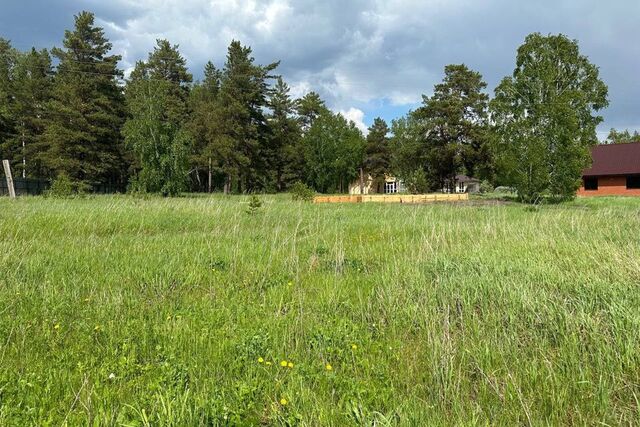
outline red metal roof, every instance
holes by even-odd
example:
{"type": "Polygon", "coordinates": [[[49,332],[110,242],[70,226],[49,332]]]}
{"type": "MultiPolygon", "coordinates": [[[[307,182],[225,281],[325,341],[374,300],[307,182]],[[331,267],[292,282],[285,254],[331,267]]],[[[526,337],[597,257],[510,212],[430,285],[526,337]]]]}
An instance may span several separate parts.
{"type": "Polygon", "coordinates": [[[591,150],[593,162],[591,168],[583,170],[583,176],[623,175],[636,174],[640,174],[640,142],[634,143],[606,144],[593,146],[591,150]]]}

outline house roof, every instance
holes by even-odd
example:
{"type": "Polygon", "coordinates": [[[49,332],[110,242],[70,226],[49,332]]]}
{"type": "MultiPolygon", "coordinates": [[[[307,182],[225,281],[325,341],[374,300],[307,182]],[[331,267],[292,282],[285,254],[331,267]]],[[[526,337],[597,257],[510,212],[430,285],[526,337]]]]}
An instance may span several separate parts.
{"type": "Polygon", "coordinates": [[[606,144],[593,146],[591,150],[593,163],[591,167],[583,171],[583,176],[623,175],[634,174],[640,174],[640,142],[634,143],[606,144]]]}
{"type": "Polygon", "coordinates": [[[480,182],[478,179],[464,175],[456,175],[455,177],[455,181],[464,183],[465,182],[480,182]]]}

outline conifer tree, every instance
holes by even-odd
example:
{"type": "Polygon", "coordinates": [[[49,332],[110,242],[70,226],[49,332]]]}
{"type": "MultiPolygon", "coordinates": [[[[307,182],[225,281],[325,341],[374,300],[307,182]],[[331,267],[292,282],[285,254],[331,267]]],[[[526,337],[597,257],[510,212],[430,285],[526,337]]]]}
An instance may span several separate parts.
{"type": "Polygon", "coordinates": [[[328,111],[328,110],[324,102],[317,93],[312,91],[308,93],[296,101],[296,108],[301,128],[304,134],[309,130],[315,120],[320,114],[328,111]]]}
{"type": "Polygon", "coordinates": [[[482,91],[487,87],[480,73],[471,70],[463,64],[458,65],[446,65],[444,81],[435,85],[433,97],[423,96],[423,106],[413,113],[422,127],[423,150],[426,163],[424,167],[428,179],[434,189],[441,188],[445,180],[452,180],[456,174],[465,173],[471,176],[478,176],[482,178],[490,178],[491,160],[489,147],[490,137],[488,123],[488,95],[482,91]]]}
{"type": "Polygon", "coordinates": [[[53,48],[52,53],[59,61],[52,91],[52,99],[47,106],[47,124],[43,139],[41,158],[44,166],[57,175],[64,174],[77,183],[85,184],[96,183],[122,184],[125,173],[121,135],[120,131],[125,117],[122,88],[119,83],[122,73],[117,66],[120,56],[108,54],[112,46],[105,36],[103,29],[94,25],[94,14],[87,12],[82,12],[75,16],[75,29],[66,31],[62,48],[53,48]]]}
{"type": "Polygon", "coordinates": [[[227,60],[223,70],[213,129],[215,158],[219,168],[225,176],[224,192],[228,193],[234,180],[238,191],[252,191],[266,188],[266,165],[262,154],[268,138],[268,127],[264,111],[267,106],[268,82],[272,77],[269,73],[277,67],[279,63],[274,63],[264,66],[254,64],[251,48],[243,46],[237,41],[233,41],[228,49],[227,60]]]}
{"type": "Polygon", "coordinates": [[[389,145],[389,129],[385,121],[380,118],[376,118],[373,123],[366,138],[365,156],[363,164],[363,169],[375,179],[383,178],[385,174],[389,173],[391,168],[391,157],[389,145]]]}
{"type": "Polygon", "coordinates": [[[281,77],[278,77],[270,99],[270,105],[272,112],[269,118],[270,135],[269,144],[266,151],[266,156],[268,164],[268,170],[271,177],[270,181],[274,184],[277,191],[283,191],[289,184],[302,179],[304,159],[300,144],[301,137],[299,124],[295,117],[295,103],[291,98],[289,94],[290,89],[281,77]]]}

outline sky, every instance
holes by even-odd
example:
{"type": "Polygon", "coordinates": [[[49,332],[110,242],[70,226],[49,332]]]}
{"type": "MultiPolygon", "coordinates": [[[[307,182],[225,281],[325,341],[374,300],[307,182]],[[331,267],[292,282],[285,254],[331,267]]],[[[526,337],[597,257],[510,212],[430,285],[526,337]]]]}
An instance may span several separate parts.
{"type": "Polygon", "coordinates": [[[435,84],[442,80],[444,65],[463,63],[482,74],[491,93],[500,80],[513,72],[517,48],[529,33],[564,34],[579,41],[581,52],[600,68],[601,77],[609,87],[610,106],[601,113],[605,119],[597,133],[603,139],[611,128],[640,130],[640,30],[640,0],[239,0],[4,0],[0,20],[0,36],[10,39],[16,48],[60,46],[65,30],[73,27],[73,15],[82,10],[92,11],[113,44],[113,52],[123,56],[121,67],[128,71],[138,59],[145,59],[159,37],[179,45],[193,75],[201,78],[204,65],[209,59],[222,68],[229,43],[234,39],[252,47],[257,62],[263,64],[281,61],[278,71],[292,88],[292,95],[301,96],[312,90],[318,92],[333,110],[341,112],[364,130],[378,116],[390,122],[419,106],[423,95],[431,95],[435,84]]]}

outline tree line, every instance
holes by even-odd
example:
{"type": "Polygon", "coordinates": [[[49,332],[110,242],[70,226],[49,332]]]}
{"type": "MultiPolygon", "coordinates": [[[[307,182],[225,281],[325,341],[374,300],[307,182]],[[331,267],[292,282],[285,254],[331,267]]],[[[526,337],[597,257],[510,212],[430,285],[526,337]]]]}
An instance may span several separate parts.
{"type": "MultiPolygon", "coordinates": [[[[299,181],[320,192],[343,192],[364,173],[378,179],[388,174],[402,177],[411,192],[435,191],[461,173],[495,184],[515,186],[521,199],[532,203],[542,197],[571,198],[579,186],[582,169],[590,164],[589,147],[597,143],[596,128],[603,119],[597,113],[608,105],[607,87],[600,78],[598,68],[580,53],[577,42],[562,35],[530,34],[517,51],[515,71],[499,83],[491,100],[482,75],[463,64],[446,65],[442,82],[435,85],[432,96],[424,96],[421,106],[389,124],[377,117],[365,137],[354,123],[331,111],[315,91],[295,100],[286,82],[277,73],[279,63],[257,64],[250,48],[235,40],[230,44],[224,64],[206,63],[201,81],[195,81],[178,46],[160,39],[146,59],[138,62],[126,80],[102,28],[95,26],[93,13],[83,12],[75,16],[75,28],[65,31],[61,48],[19,51],[0,38],[0,155],[10,160],[17,176],[70,180],[79,192],[95,184],[108,185],[115,189],[175,195],[185,191],[281,192],[299,181]]],[[[610,142],[630,141],[638,136],[612,130],[610,142]]]]}

